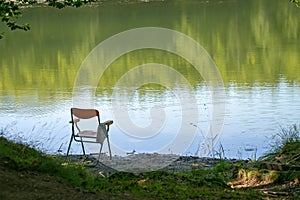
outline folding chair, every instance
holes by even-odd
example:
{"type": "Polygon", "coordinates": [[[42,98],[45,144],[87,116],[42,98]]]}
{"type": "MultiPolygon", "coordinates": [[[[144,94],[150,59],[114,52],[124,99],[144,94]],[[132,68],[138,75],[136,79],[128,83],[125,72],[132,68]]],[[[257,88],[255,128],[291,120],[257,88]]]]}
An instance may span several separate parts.
{"type": "Polygon", "coordinates": [[[72,141],[80,142],[82,147],[83,153],[84,156],[85,154],[85,150],[83,142],[84,143],[101,143],[98,160],[100,157],[103,146],[105,139],[107,139],[108,147],[110,156],[110,160],[112,157],[110,145],[108,134],[110,125],[114,122],[111,120],[106,121],[102,123],[100,123],[100,118],[99,111],[95,109],[87,109],[71,108],[71,119],[70,123],[72,124],[72,133],[70,141],[67,152],[67,157],[68,157],[72,141]],[[96,118],[96,122],[95,126],[98,126],[97,131],[91,130],[81,130],[79,127],[78,123],[85,120],[92,119],[92,118],[96,118]]]}

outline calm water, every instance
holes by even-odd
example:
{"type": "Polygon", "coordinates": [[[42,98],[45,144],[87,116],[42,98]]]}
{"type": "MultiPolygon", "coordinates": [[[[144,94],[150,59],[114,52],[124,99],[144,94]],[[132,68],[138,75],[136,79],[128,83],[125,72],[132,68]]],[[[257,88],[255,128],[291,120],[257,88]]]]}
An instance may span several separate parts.
{"type": "MultiPolygon", "coordinates": [[[[8,137],[18,139],[22,138],[49,153],[66,152],[70,135],[69,110],[73,105],[73,89],[77,73],[84,60],[97,45],[106,39],[123,31],[143,27],[160,27],[178,31],[194,39],[208,52],[220,72],[224,85],[226,107],[223,127],[212,154],[224,151],[226,157],[251,158],[260,156],[268,150],[271,136],[279,131],[279,126],[285,126],[300,122],[300,24],[299,19],[300,11],[287,0],[217,1],[199,1],[189,0],[127,4],[105,3],[97,6],[74,9],[66,9],[58,10],[46,7],[24,9],[22,21],[30,23],[32,28],[27,32],[6,32],[4,39],[0,40],[0,126],[8,131],[8,137]]],[[[104,73],[95,89],[93,100],[95,107],[101,110],[103,120],[114,119],[115,123],[111,130],[111,141],[114,147],[112,152],[120,154],[134,149],[138,152],[153,152],[158,151],[171,142],[181,127],[188,135],[191,127],[196,127],[196,137],[188,141],[190,146],[183,154],[196,154],[209,128],[213,107],[212,92],[206,81],[191,64],[181,57],[166,51],[151,49],[143,49],[128,53],[115,60],[104,73]],[[149,83],[132,88],[122,86],[119,82],[126,79],[126,83],[135,82],[137,75],[131,70],[148,63],[158,63],[171,67],[188,81],[191,91],[175,77],[155,71],[140,74],[139,80],[145,80],[151,76],[161,78],[164,84],[149,83]],[[139,126],[139,131],[126,129],[119,113],[127,113],[133,123],[139,126]],[[196,109],[199,115],[187,122],[182,113],[195,113],[196,109]],[[190,93],[196,100],[198,108],[188,102],[190,93]],[[160,127],[149,128],[152,121],[157,122],[160,127]],[[152,116],[150,111],[152,107],[159,108],[152,116]]],[[[74,145],[71,153],[80,153],[79,146],[74,145]]],[[[179,153],[170,147],[164,153],[179,153]]],[[[177,48],[189,48],[177,41],[177,48]]],[[[88,89],[81,92],[84,96],[88,89]]]]}

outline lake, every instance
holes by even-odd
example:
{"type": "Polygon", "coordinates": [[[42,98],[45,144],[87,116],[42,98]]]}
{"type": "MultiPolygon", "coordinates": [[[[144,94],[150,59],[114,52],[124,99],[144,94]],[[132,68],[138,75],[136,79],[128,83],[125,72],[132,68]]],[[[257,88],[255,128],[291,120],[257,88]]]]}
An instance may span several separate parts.
{"type": "MultiPolygon", "coordinates": [[[[122,155],[133,150],[139,153],[147,152],[174,153],[183,155],[220,156],[231,158],[253,158],[261,156],[269,150],[272,136],[279,132],[281,126],[285,127],[300,122],[300,24],[299,20],[300,10],[287,0],[254,0],[250,1],[224,0],[198,1],[194,0],[180,1],[162,1],[129,3],[124,1],[114,1],[78,8],[57,9],[46,7],[25,8],[19,22],[28,22],[31,26],[31,31],[5,31],[5,36],[0,41],[0,127],[6,131],[6,137],[17,140],[22,140],[48,153],[65,153],[70,139],[70,110],[72,106],[93,107],[100,110],[102,120],[113,119],[114,123],[110,131],[110,138],[114,154],[122,155]]],[[[71,153],[81,153],[80,146],[73,144],[71,153]]]]}

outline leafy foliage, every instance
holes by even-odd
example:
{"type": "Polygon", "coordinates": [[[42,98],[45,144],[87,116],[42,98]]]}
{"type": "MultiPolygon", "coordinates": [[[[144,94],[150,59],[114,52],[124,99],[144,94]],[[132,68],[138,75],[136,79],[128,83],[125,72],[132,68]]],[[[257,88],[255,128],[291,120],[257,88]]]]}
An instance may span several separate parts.
{"type": "MultiPolygon", "coordinates": [[[[26,31],[30,29],[30,27],[28,23],[23,24],[21,25],[16,22],[16,19],[20,17],[21,15],[20,9],[18,5],[12,1],[10,1],[0,0],[0,17],[2,22],[6,24],[7,27],[11,30],[15,30],[20,29],[26,31]]],[[[29,4],[31,5],[36,3],[36,0],[22,0],[19,2],[25,4],[29,4]]],[[[2,33],[4,32],[0,33],[0,39],[2,38],[4,33],[2,33]]]]}
{"type": "MultiPolygon", "coordinates": [[[[37,4],[37,0],[24,0],[12,1],[0,0],[0,16],[1,22],[6,24],[7,27],[11,30],[22,30],[26,31],[30,30],[30,26],[29,23],[19,24],[16,22],[17,18],[21,17],[22,15],[19,4],[20,5],[32,5],[37,4]]],[[[75,7],[79,7],[85,4],[90,3],[96,1],[94,0],[66,0],[62,1],[56,0],[46,0],[49,6],[55,7],[60,9],[68,6],[75,7]]],[[[0,32],[0,39],[3,38],[4,32],[0,32]]]]}
{"type": "Polygon", "coordinates": [[[291,0],[289,1],[293,3],[297,6],[296,7],[300,8],[300,0],[291,0]]]}
{"type": "Polygon", "coordinates": [[[95,0],[66,0],[62,1],[58,0],[47,0],[45,1],[49,4],[47,5],[60,9],[68,6],[75,7],[79,7],[85,4],[91,3],[97,1],[95,0]]]}

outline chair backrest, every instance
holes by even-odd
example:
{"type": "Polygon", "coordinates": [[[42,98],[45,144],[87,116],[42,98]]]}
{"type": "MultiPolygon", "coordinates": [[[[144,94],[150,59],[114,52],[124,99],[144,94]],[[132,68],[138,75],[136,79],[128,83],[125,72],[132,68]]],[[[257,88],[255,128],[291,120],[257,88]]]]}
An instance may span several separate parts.
{"type": "Polygon", "coordinates": [[[81,119],[89,119],[93,117],[98,117],[98,122],[100,125],[100,120],[99,111],[95,109],[85,109],[75,108],[71,108],[71,118],[73,123],[73,116],[74,116],[81,119]]]}

